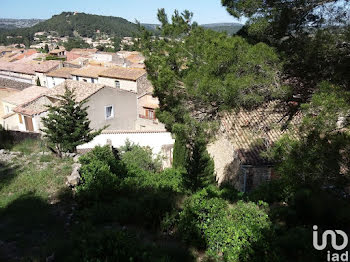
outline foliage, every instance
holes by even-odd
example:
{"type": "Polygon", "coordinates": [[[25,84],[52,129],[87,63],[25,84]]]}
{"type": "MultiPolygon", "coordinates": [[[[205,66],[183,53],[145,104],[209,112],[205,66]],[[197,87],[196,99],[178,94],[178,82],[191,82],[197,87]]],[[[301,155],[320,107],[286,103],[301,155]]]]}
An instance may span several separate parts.
{"type": "Polygon", "coordinates": [[[74,94],[74,90],[69,90],[66,86],[64,95],[60,96],[61,101],[60,101],[59,105],[52,105],[48,106],[48,115],[42,119],[44,136],[48,139],[49,142],[54,144],[58,154],[60,157],[62,152],[76,152],[76,146],[89,142],[102,131],[102,129],[95,131],[89,128],[90,122],[87,117],[87,107],[84,106],[86,100],[80,102],[76,102],[74,94]]]}
{"type": "Polygon", "coordinates": [[[187,153],[186,142],[181,136],[177,136],[175,140],[173,152],[173,167],[181,169],[182,168],[186,168],[188,152],[187,153]]]}
{"type": "Polygon", "coordinates": [[[162,167],[161,157],[160,155],[156,156],[154,156],[151,148],[149,147],[142,147],[127,140],[124,146],[120,147],[119,150],[120,151],[122,160],[126,165],[131,166],[137,167],[147,171],[156,172],[160,171],[162,167]]]}
{"type": "MultiPolygon", "coordinates": [[[[191,241],[191,243],[206,249],[207,256],[218,261],[249,261],[254,254],[253,246],[258,244],[261,253],[268,248],[264,243],[265,232],[270,228],[270,222],[265,210],[257,205],[251,202],[246,203],[241,201],[237,202],[233,207],[229,206],[227,201],[219,198],[210,196],[210,192],[204,189],[195,194],[186,201],[184,209],[180,215],[179,229],[186,241],[191,241]]],[[[262,207],[266,205],[261,203],[262,207]]]]}
{"type": "Polygon", "coordinates": [[[166,125],[166,128],[174,134],[176,138],[184,147],[178,144],[176,150],[182,150],[186,148],[188,156],[180,155],[175,151],[175,160],[176,166],[185,164],[178,158],[185,157],[190,188],[195,189],[207,184],[209,180],[213,180],[212,163],[205,148],[212,131],[216,126],[214,121],[221,110],[238,108],[242,106],[253,107],[264,101],[284,95],[286,90],[279,80],[279,73],[282,68],[280,61],[274,49],[264,44],[251,45],[241,37],[230,37],[225,34],[203,29],[191,21],[193,14],[186,10],[180,14],[176,11],[169,22],[164,9],[159,9],[158,18],[161,23],[161,32],[162,38],[151,39],[151,34],[144,30],[141,41],[137,44],[146,57],[146,68],[154,88],[154,95],[159,99],[160,107],[157,113],[157,118],[166,125]]]}
{"type": "Polygon", "coordinates": [[[59,57],[51,55],[47,55],[45,58],[45,60],[50,61],[51,60],[55,60],[66,61],[66,58],[64,57],[59,57]]]}
{"type": "Polygon", "coordinates": [[[304,113],[304,118],[300,127],[298,139],[291,137],[285,136],[277,142],[270,152],[271,156],[278,164],[276,169],[281,176],[288,180],[289,184],[294,186],[311,185],[316,187],[325,186],[329,186],[344,187],[349,180],[347,168],[348,164],[350,136],[344,128],[348,126],[347,115],[350,109],[349,102],[350,97],[348,92],[341,89],[328,83],[321,83],[319,91],[314,94],[310,102],[301,106],[304,113]]]}
{"type": "Polygon", "coordinates": [[[79,248],[77,250],[80,252],[76,252],[76,255],[68,261],[75,261],[79,260],[95,262],[104,261],[143,261],[148,262],[183,261],[188,261],[189,258],[175,250],[172,250],[168,248],[158,247],[142,240],[134,233],[126,231],[102,231],[104,232],[83,233],[83,237],[79,237],[77,243],[79,248]]]}
{"type": "Polygon", "coordinates": [[[283,0],[273,1],[254,1],[232,0],[222,0],[222,4],[226,7],[229,13],[236,17],[248,17],[249,19],[246,25],[239,33],[246,37],[249,41],[256,42],[262,41],[277,47],[280,52],[286,60],[284,72],[289,77],[298,77],[298,82],[304,83],[304,85],[295,85],[295,93],[302,94],[304,99],[310,94],[320,80],[325,80],[344,85],[348,85],[350,80],[346,68],[350,66],[350,61],[348,55],[350,51],[348,45],[350,28],[348,19],[350,12],[348,0],[342,1],[335,0],[299,1],[287,1],[283,0]]]}
{"type": "Polygon", "coordinates": [[[82,37],[95,37],[104,34],[114,37],[114,36],[121,37],[131,36],[137,32],[137,25],[119,17],[103,16],[81,13],[74,14],[73,12],[64,12],[60,14],[52,16],[52,18],[37,24],[31,27],[4,31],[5,32],[0,32],[0,43],[6,44],[15,43],[26,43],[26,46],[30,44],[33,40],[35,33],[44,31],[49,32],[57,32],[58,36],[64,36],[73,37],[77,33],[82,37]],[[20,38],[6,39],[7,35],[14,36],[23,36],[20,38]]]}
{"type": "Polygon", "coordinates": [[[11,148],[11,147],[13,143],[13,138],[9,130],[4,129],[2,125],[0,125],[0,149],[7,149],[11,148]]]}
{"type": "Polygon", "coordinates": [[[82,39],[78,38],[74,38],[70,37],[67,42],[66,42],[63,44],[66,50],[69,51],[70,51],[74,48],[90,48],[90,45],[87,43],[82,39]]]}

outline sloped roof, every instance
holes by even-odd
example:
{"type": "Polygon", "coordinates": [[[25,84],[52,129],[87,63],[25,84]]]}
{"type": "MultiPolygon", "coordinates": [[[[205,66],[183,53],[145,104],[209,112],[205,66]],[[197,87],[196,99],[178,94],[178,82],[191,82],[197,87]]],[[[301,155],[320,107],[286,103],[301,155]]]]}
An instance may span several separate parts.
{"type": "Polygon", "coordinates": [[[46,73],[51,71],[57,68],[61,63],[60,61],[44,61],[46,62],[42,62],[36,65],[35,66],[35,72],[37,72],[46,73]]]}
{"type": "Polygon", "coordinates": [[[46,75],[50,77],[55,77],[69,79],[72,77],[71,73],[76,70],[76,68],[65,67],[55,70],[52,71],[47,74],[46,75]]]}
{"type": "Polygon", "coordinates": [[[101,77],[115,78],[118,79],[130,80],[135,81],[145,74],[146,74],[146,71],[144,69],[136,68],[135,68],[114,67],[113,67],[106,70],[101,73],[100,74],[101,77]]]}
{"type": "Polygon", "coordinates": [[[107,69],[105,67],[95,66],[88,66],[80,69],[75,70],[70,74],[83,77],[98,78],[99,74],[105,70],[107,69]]]}
{"type": "Polygon", "coordinates": [[[12,80],[0,77],[0,88],[9,88],[19,90],[23,90],[28,87],[32,85],[31,84],[17,81],[12,80]]]}
{"type": "Polygon", "coordinates": [[[298,126],[300,125],[302,116],[300,112],[295,115],[292,119],[288,119],[288,110],[287,106],[283,106],[277,101],[272,101],[261,106],[253,110],[241,110],[238,112],[224,113],[221,120],[220,132],[224,134],[228,137],[239,157],[242,165],[254,165],[254,166],[271,164],[269,160],[263,157],[261,154],[274,144],[284,134],[288,133],[295,136],[298,126]]]}
{"type": "Polygon", "coordinates": [[[58,100],[54,102],[47,97],[45,96],[40,96],[24,104],[20,105],[13,109],[14,112],[19,113],[25,115],[31,116],[42,113],[46,111],[47,111],[47,105],[51,105],[58,102],[58,100]]]}
{"type": "Polygon", "coordinates": [[[96,84],[79,81],[70,80],[66,80],[65,82],[51,89],[49,89],[49,91],[44,94],[46,96],[55,98],[59,99],[60,96],[64,95],[65,91],[65,87],[66,87],[70,90],[74,90],[75,97],[77,102],[80,102],[86,99],[101,89],[105,87],[105,86],[100,84],[96,84]]]}
{"type": "Polygon", "coordinates": [[[58,67],[60,63],[60,61],[44,61],[46,62],[34,63],[26,63],[14,62],[15,63],[8,62],[0,62],[0,70],[14,72],[33,75],[37,72],[45,73],[50,71],[58,67]]]}
{"type": "Polygon", "coordinates": [[[44,87],[38,86],[31,86],[21,91],[7,97],[2,100],[4,101],[14,105],[20,105],[28,102],[38,97],[42,94],[48,91],[48,89],[44,87]]]}
{"type": "Polygon", "coordinates": [[[19,113],[32,116],[33,115],[42,113],[48,110],[46,105],[50,105],[58,103],[61,98],[59,97],[65,94],[65,86],[70,90],[74,90],[75,97],[77,102],[81,102],[97,92],[101,89],[105,87],[104,85],[88,83],[79,81],[67,80],[65,82],[51,89],[32,100],[27,102],[26,103],[16,107],[13,111],[19,113]]]}

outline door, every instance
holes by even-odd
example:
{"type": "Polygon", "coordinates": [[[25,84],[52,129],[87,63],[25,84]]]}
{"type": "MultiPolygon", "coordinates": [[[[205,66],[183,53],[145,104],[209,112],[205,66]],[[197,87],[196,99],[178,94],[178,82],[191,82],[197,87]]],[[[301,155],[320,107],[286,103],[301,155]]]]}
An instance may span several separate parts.
{"type": "Polygon", "coordinates": [[[27,132],[28,131],[34,132],[32,131],[34,131],[32,119],[31,117],[24,116],[25,124],[27,132]]]}

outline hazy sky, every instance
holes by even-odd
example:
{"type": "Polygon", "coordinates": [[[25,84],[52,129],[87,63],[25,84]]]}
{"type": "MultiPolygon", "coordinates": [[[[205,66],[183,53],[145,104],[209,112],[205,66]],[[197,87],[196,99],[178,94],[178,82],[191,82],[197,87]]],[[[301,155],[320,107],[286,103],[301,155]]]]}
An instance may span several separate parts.
{"type": "Polygon", "coordinates": [[[156,14],[158,8],[165,8],[169,15],[176,9],[180,11],[187,9],[194,13],[194,20],[201,24],[208,23],[231,22],[239,22],[243,23],[245,21],[239,21],[230,16],[222,6],[220,0],[57,0],[50,1],[44,0],[0,0],[0,18],[41,18],[46,19],[63,11],[75,11],[95,14],[115,16],[123,17],[132,22],[136,19],[144,23],[157,23],[156,14]]]}

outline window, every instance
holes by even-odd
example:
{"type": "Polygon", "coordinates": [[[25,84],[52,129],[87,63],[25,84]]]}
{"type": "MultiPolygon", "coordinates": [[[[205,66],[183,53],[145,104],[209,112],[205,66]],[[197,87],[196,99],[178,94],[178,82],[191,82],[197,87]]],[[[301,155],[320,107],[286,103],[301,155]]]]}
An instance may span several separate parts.
{"type": "Polygon", "coordinates": [[[105,117],[106,119],[110,119],[114,118],[114,113],[113,106],[106,106],[105,109],[105,117]]]}
{"type": "Polygon", "coordinates": [[[95,83],[95,79],[93,77],[91,80],[92,83],[95,83]]]}
{"type": "Polygon", "coordinates": [[[156,119],[155,114],[155,110],[147,108],[145,108],[145,117],[148,119],[156,119]]]}
{"type": "Polygon", "coordinates": [[[79,81],[79,77],[77,75],[76,77],[76,81],[79,81]]]}
{"type": "Polygon", "coordinates": [[[115,81],[115,86],[116,88],[120,88],[120,81],[115,81]]]}
{"type": "Polygon", "coordinates": [[[87,82],[87,80],[85,79],[83,79],[83,82],[87,82]]]}

